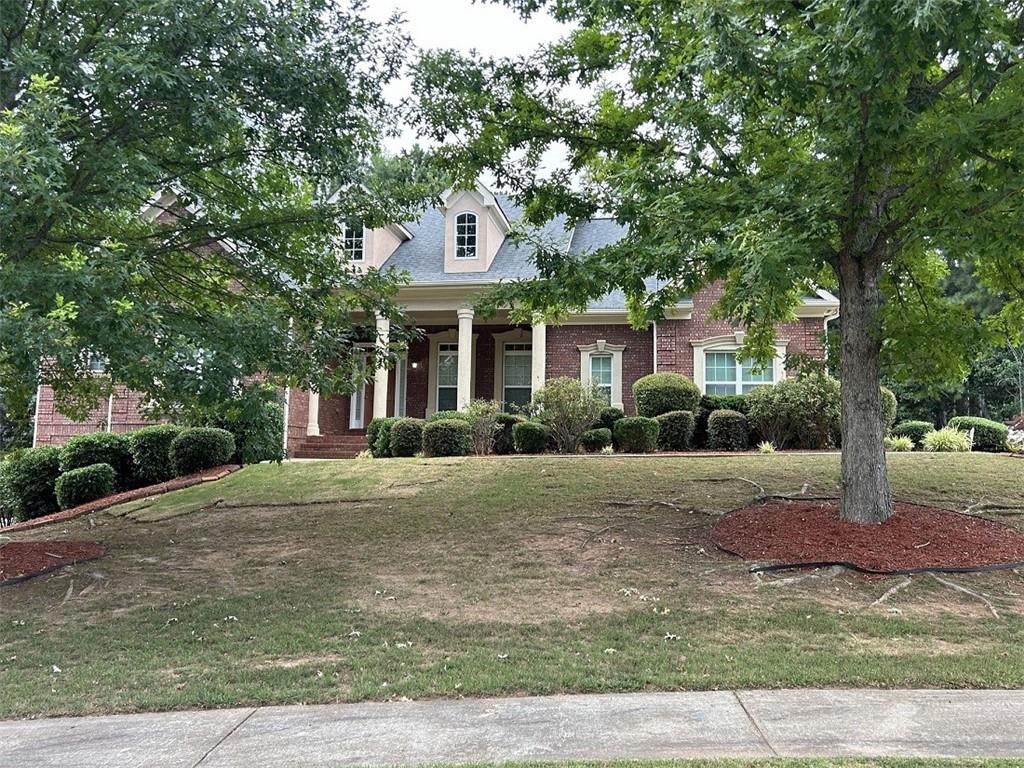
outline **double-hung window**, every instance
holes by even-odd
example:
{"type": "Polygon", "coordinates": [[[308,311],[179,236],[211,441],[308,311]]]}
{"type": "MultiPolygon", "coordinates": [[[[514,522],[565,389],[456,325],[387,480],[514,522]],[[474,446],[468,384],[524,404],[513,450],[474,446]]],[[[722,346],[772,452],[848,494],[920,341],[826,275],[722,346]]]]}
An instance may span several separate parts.
{"type": "Polygon", "coordinates": [[[761,366],[749,359],[745,360],[738,358],[735,352],[710,351],[705,353],[705,393],[711,395],[729,395],[746,394],[759,387],[774,384],[774,361],[761,366]]]}
{"type": "Polygon", "coordinates": [[[437,411],[457,410],[458,364],[458,343],[440,343],[438,347],[437,382],[437,411]]]}
{"type": "Polygon", "coordinates": [[[464,212],[457,215],[455,219],[455,259],[475,259],[477,255],[477,215],[471,212],[464,212]]]}
{"type": "Polygon", "coordinates": [[[610,404],[612,396],[612,356],[603,354],[592,354],[590,357],[590,369],[591,381],[606,402],[610,404]]]}
{"type": "Polygon", "coordinates": [[[342,249],[346,259],[351,262],[362,262],[364,259],[364,229],[361,224],[353,223],[346,223],[344,228],[342,249]]]}
{"type": "Polygon", "coordinates": [[[532,396],[532,343],[505,343],[504,348],[503,371],[503,398],[506,409],[512,406],[520,407],[528,405],[532,396]]]}

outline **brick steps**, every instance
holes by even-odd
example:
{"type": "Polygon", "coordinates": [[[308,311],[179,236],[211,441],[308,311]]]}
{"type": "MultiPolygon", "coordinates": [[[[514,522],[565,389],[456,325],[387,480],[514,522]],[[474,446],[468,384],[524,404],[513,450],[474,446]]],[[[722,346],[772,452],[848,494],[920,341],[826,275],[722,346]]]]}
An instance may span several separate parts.
{"type": "Polygon", "coordinates": [[[307,437],[293,445],[290,452],[293,458],[326,459],[332,459],[353,458],[368,447],[365,436],[361,434],[352,434],[350,435],[325,435],[317,437],[307,437]]]}

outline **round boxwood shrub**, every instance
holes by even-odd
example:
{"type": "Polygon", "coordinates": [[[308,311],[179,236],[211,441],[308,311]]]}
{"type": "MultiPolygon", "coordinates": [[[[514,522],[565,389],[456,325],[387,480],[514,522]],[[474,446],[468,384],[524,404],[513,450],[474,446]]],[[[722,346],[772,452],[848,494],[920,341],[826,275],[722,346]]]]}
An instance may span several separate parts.
{"type": "Polygon", "coordinates": [[[144,427],[128,434],[128,446],[132,461],[132,472],[135,483],[142,486],[160,483],[175,477],[170,457],[170,446],[176,436],[182,431],[181,427],[169,424],[144,427]]]}
{"type": "Polygon", "coordinates": [[[707,422],[710,414],[716,410],[733,410],[746,414],[749,406],[746,395],[704,395],[701,399],[699,407],[695,415],[695,427],[691,442],[692,447],[707,447],[707,422]]]}
{"type": "Polygon", "coordinates": [[[64,472],[57,480],[55,486],[56,496],[61,509],[67,509],[112,495],[116,489],[116,475],[113,467],[105,463],[98,463],[64,472]]]}
{"type": "Polygon", "coordinates": [[[366,429],[366,437],[369,450],[374,458],[383,458],[390,457],[390,432],[397,418],[393,417],[380,417],[371,419],[366,429]]]}
{"type": "Polygon", "coordinates": [[[700,401],[701,395],[699,388],[688,378],[680,374],[667,372],[647,375],[635,381],[632,388],[638,416],[652,418],[671,411],[695,411],[700,401]]]}
{"type": "Polygon", "coordinates": [[[235,452],[235,442],[231,433],[224,429],[205,427],[185,428],[173,439],[170,448],[171,463],[177,475],[186,475],[228,463],[235,452]]]}
{"type": "Polygon", "coordinates": [[[655,451],[658,445],[659,425],[657,419],[640,416],[626,417],[616,422],[614,435],[618,450],[628,453],[647,453],[655,451]]]}
{"type": "Polygon", "coordinates": [[[935,430],[934,424],[924,421],[907,420],[899,423],[892,430],[892,435],[898,437],[907,437],[911,439],[916,447],[919,448],[923,445],[925,435],[935,430]]]}
{"type": "Polygon", "coordinates": [[[463,411],[447,410],[443,410],[441,411],[437,411],[427,417],[427,422],[456,419],[458,420],[471,421],[472,417],[467,413],[463,411]]]}
{"type": "Polygon", "coordinates": [[[60,467],[62,472],[101,463],[110,465],[114,469],[118,488],[128,488],[132,483],[133,463],[127,435],[108,432],[96,432],[73,437],[61,448],[60,459],[60,467]]]}
{"type": "Polygon", "coordinates": [[[896,420],[898,405],[898,401],[894,392],[888,388],[883,386],[880,390],[881,394],[882,418],[884,433],[889,435],[896,420]]]}
{"type": "Polygon", "coordinates": [[[497,427],[494,438],[493,445],[493,453],[503,455],[511,454],[515,452],[515,447],[513,430],[515,425],[525,421],[524,417],[516,414],[502,413],[497,414],[497,427]]]}
{"type": "Polygon", "coordinates": [[[390,438],[389,451],[391,456],[398,457],[410,457],[422,451],[422,440],[425,421],[421,419],[411,418],[397,418],[390,428],[390,438]]]}
{"type": "Polygon", "coordinates": [[[548,445],[550,431],[548,427],[537,422],[527,421],[513,425],[513,436],[516,453],[527,454],[538,454],[544,452],[548,445]]]}
{"type": "Polygon", "coordinates": [[[658,449],[665,451],[683,451],[690,448],[695,424],[694,414],[689,411],[671,411],[655,417],[659,424],[658,441],[658,449]]]}
{"type": "Polygon", "coordinates": [[[18,520],[27,520],[56,512],[59,508],[55,492],[55,484],[60,474],[60,449],[49,445],[20,451],[7,457],[0,464],[0,495],[9,514],[18,520]]]}
{"type": "Polygon", "coordinates": [[[423,454],[428,457],[459,456],[467,455],[472,449],[472,430],[469,422],[461,418],[433,420],[428,420],[423,429],[422,438],[422,446],[423,454]]]}
{"type": "Polygon", "coordinates": [[[973,444],[973,450],[988,452],[1003,452],[1007,450],[1006,446],[1009,434],[1009,428],[1001,423],[983,418],[966,416],[957,416],[949,420],[949,426],[964,432],[974,429],[973,444]]]}
{"type": "Polygon", "coordinates": [[[616,422],[626,416],[622,409],[615,407],[606,407],[601,410],[599,418],[599,426],[607,429],[613,431],[616,422]]]}
{"type": "Polygon", "coordinates": [[[580,444],[585,451],[589,453],[594,453],[599,451],[612,444],[612,433],[610,429],[603,427],[589,430],[581,436],[580,444]]]}
{"type": "Polygon", "coordinates": [[[712,412],[708,420],[708,447],[717,450],[746,450],[749,443],[749,429],[746,416],[736,411],[723,409],[712,412]]]}

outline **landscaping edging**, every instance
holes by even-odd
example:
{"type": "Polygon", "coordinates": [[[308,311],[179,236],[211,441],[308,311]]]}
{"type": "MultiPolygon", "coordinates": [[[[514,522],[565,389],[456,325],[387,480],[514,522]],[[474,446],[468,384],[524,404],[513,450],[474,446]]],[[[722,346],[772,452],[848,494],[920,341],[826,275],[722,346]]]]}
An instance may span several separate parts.
{"type": "Polygon", "coordinates": [[[0,532],[6,533],[32,529],[54,523],[63,522],[93,512],[100,511],[119,504],[186,488],[205,482],[216,481],[240,469],[242,465],[228,464],[176,478],[165,482],[126,491],[48,515],[16,523],[4,528],[0,528],[0,532]]]}

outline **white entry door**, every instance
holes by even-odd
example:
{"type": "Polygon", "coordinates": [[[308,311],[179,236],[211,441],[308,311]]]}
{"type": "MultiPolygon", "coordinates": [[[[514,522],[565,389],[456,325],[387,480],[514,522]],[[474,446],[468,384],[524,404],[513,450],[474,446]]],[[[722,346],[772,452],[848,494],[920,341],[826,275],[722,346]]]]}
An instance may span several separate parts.
{"type": "MultiPolygon", "coordinates": [[[[364,429],[365,413],[366,388],[365,377],[360,377],[360,381],[357,388],[350,396],[350,417],[349,428],[355,430],[364,429]]],[[[366,357],[364,354],[361,361],[361,369],[365,371],[366,361],[366,357]]]]}

